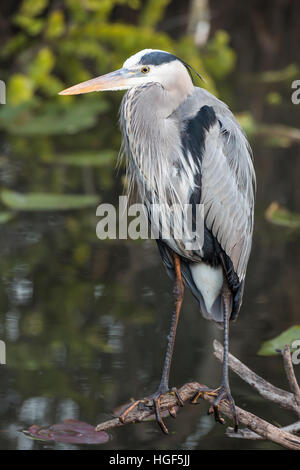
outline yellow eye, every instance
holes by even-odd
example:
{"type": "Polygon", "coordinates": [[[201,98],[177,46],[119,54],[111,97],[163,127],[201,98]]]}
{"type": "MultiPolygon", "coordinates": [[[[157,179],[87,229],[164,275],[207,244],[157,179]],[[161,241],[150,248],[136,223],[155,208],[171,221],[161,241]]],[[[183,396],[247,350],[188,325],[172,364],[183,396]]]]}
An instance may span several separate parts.
{"type": "Polygon", "coordinates": [[[144,66],[141,68],[141,72],[145,74],[149,72],[150,70],[151,69],[147,66],[144,66]]]}

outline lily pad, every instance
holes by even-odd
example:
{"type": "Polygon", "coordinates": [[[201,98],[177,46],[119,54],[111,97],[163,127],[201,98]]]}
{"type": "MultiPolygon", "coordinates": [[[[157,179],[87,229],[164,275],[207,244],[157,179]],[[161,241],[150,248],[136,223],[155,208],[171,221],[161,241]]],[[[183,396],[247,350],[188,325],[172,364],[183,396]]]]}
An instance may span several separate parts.
{"type": "Polygon", "coordinates": [[[261,347],[257,353],[262,356],[267,356],[274,355],[278,354],[278,350],[282,350],[288,344],[292,349],[292,343],[296,340],[300,340],[300,325],[294,325],[276,337],[263,343],[261,347]]]}
{"type": "Polygon", "coordinates": [[[24,194],[6,189],[1,191],[1,199],[3,204],[11,209],[23,211],[55,211],[81,209],[96,206],[99,202],[99,196],[93,195],[62,194],[44,193],[30,193],[24,194]]]}
{"type": "Polygon", "coordinates": [[[72,419],[67,419],[62,422],[64,423],[55,424],[46,429],[38,425],[33,425],[27,430],[21,431],[27,436],[36,440],[75,444],[103,444],[109,441],[109,435],[103,431],[95,431],[95,427],[87,423],[72,419]]]}

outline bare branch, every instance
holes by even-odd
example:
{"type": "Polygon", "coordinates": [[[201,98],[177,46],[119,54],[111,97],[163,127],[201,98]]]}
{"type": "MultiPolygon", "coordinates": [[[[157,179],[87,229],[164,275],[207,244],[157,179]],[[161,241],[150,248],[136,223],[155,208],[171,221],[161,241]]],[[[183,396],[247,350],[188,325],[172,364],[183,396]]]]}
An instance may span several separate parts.
{"type": "MultiPolygon", "coordinates": [[[[229,427],[226,430],[226,434],[230,437],[236,438],[240,438],[254,440],[263,440],[263,437],[252,431],[246,428],[240,429],[239,429],[237,433],[235,433],[233,428],[229,427]]],[[[296,434],[300,432],[300,421],[298,421],[290,425],[280,428],[278,428],[282,431],[283,431],[287,432],[291,434],[296,434]]]]}
{"type": "MultiPolygon", "coordinates": [[[[143,401],[144,403],[139,405],[135,408],[125,417],[124,424],[139,422],[147,420],[154,418],[153,401],[154,400],[145,398],[143,401]]],[[[161,413],[163,417],[168,416],[169,414],[169,410],[176,409],[177,407],[177,401],[176,397],[172,394],[166,394],[161,398],[160,405],[161,413]]],[[[190,400],[196,392],[200,384],[194,383],[189,383],[182,386],[178,391],[183,402],[190,400]]],[[[115,427],[122,426],[123,424],[118,417],[100,424],[96,428],[97,432],[115,427]]],[[[124,405],[123,410],[126,406],[128,405],[124,405]]],[[[122,411],[120,408],[120,415],[122,411]]]]}
{"type": "MultiPolygon", "coordinates": [[[[300,438],[286,432],[276,427],[264,420],[236,406],[239,422],[244,425],[265,439],[272,441],[286,448],[294,450],[300,450],[300,438]]],[[[97,431],[105,430],[131,423],[135,423],[144,421],[154,416],[152,404],[152,401],[145,399],[145,404],[135,408],[126,416],[124,424],[122,424],[118,417],[100,424],[96,427],[97,431]]],[[[208,388],[204,385],[195,382],[186,384],[179,389],[180,395],[185,403],[192,398],[199,388],[208,388]]],[[[167,413],[170,408],[174,410],[177,404],[176,398],[171,394],[166,394],[161,401],[161,409],[164,414],[167,413]]],[[[231,409],[224,400],[220,405],[220,412],[231,419],[231,409]]],[[[214,398],[204,392],[202,398],[207,401],[212,405],[214,398]]]]}
{"type": "MultiPolygon", "coordinates": [[[[300,421],[284,428],[279,428],[247,411],[243,410],[242,408],[236,407],[239,423],[247,427],[249,429],[242,429],[234,436],[252,439],[263,439],[271,441],[280,445],[288,449],[296,450],[300,450],[300,438],[292,434],[299,431],[300,427],[300,421]]],[[[299,407],[294,394],[277,388],[255,373],[233,356],[229,354],[229,367],[266,399],[274,402],[285,408],[293,411],[299,414],[299,407]]],[[[130,411],[125,418],[124,423],[117,417],[100,424],[96,428],[97,431],[105,430],[131,423],[136,423],[152,419],[154,419],[153,400],[150,398],[144,398],[141,403],[130,411]]],[[[161,413],[163,417],[170,415],[175,417],[178,408],[177,404],[177,400],[173,393],[165,394],[161,399],[161,413]]],[[[195,382],[184,384],[178,391],[184,403],[189,402],[198,390],[207,388],[206,386],[195,382]]],[[[292,390],[298,393],[299,389],[296,379],[294,381],[289,362],[287,351],[285,362],[287,373],[292,390]]],[[[225,400],[220,403],[220,412],[232,420],[231,408],[225,400]]],[[[221,344],[214,340],[215,355],[221,362],[223,358],[223,348],[221,344]]],[[[214,397],[204,392],[200,396],[212,406],[214,397]]],[[[226,433],[231,436],[231,428],[229,428],[226,433]]]]}
{"type": "Polygon", "coordinates": [[[287,344],[283,350],[284,351],[281,351],[283,358],[284,366],[287,378],[292,392],[293,392],[295,400],[298,406],[298,416],[300,416],[300,389],[295,375],[291,357],[290,350],[289,346],[287,344]]]}
{"type": "MultiPolygon", "coordinates": [[[[240,361],[231,354],[229,354],[229,367],[247,383],[257,391],[262,397],[296,413],[299,416],[300,409],[293,393],[288,392],[276,387],[252,371],[240,361]]],[[[218,341],[214,340],[213,344],[214,348],[214,354],[221,363],[223,359],[223,347],[218,341]]]]}

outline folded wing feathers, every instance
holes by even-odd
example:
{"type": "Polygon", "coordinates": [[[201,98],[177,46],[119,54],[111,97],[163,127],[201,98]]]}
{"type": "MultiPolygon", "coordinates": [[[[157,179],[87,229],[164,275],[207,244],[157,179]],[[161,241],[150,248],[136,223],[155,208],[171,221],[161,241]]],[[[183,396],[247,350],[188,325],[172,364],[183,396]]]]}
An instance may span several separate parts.
{"type": "MultiPolygon", "coordinates": [[[[253,188],[252,181],[249,181],[249,172],[238,166],[249,162],[250,155],[243,156],[244,161],[238,162],[239,155],[226,155],[226,141],[228,141],[227,150],[232,152],[236,151],[229,136],[223,134],[217,121],[206,134],[205,149],[202,161],[202,188],[201,201],[204,205],[204,209],[206,216],[206,225],[217,239],[226,253],[231,258],[235,270],[240,280],[244,278],[251,247],[251,240],[253,220],[253,188]]],[[[237,137],[243,140],[243,135],[240,130],[241,135],[237,137]]],[[[246,146],[242,150],[248,152],[246,146]]]]}

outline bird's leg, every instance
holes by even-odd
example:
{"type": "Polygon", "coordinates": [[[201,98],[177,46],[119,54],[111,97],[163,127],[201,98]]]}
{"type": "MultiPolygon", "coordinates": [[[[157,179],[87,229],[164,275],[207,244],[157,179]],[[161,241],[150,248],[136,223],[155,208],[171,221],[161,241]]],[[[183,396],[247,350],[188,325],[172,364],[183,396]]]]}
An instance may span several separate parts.
{"type": "MultiPolygon", "coordinates": [[[[173,312],[172,317],[170,332],[168,338],[168,342],[163,369],[161,380],[158,390],[161,394],[165,393],[169,391],[169,378],[170,370],[174,347],[176,332],[180,313],[181,307],[183,301],[184,289],[181,272],[180,262],[180,258],[175,252],[174,254],[175,280],[174,290],[175,302],[175,308],[173,312]]],[[[179,396],[175,389],[172,390],[178,398],[179,396]]]]}
{"type": "Polygon", "coordinates": [[[232,397],[229,384],[228,369],[229,338],[229,322],[231,313],[232,303],[231,296],[231,292],[229,288],[227,280],[225,278],[223,286],[222,293],[224,305],[224,332],[223,355],[223,366],[222,381],[220,389],[217,392],[217,396],[213,404],[213,410],[215,417],[216,421],[223,423],[224,422],[219,413],[219,407],[222,400],[226,400],[230,406],[232,411],[235,433],[238,429],[238,421],[235,403],[232,397]]]}
{"type": "Polygon", "coordinates": [[[230,406],[232,411],[235,433],[238,429],[238,421],[235,403],[232,397],[230,390],[228,374],[228,364],[229,342],[229,320],[230,318],[232,305],[231,294],[226,278],[225,277],[222,289],[222,296],[224,304],[224,312],[223,316],[224,328],[223,361],[222,374],[222,382],[220,387],[214,390],[202,388],[198,390],[192,399],[191,402],[195,404],[197,400],[204,392],[216,397],[213,403],[212,410],[216,421],[223,424],[224,420],[220,416],[219,407],[222,400],[226,400],[230,406]]]}
{"type": "MultiPolygon", "coordinates": [[[[175,252],[174,255],[175,284],[174,288],[175,306],[172,317],[170,332],[168,337],[168,341],[161,380],[157,391],[146,399],[152,399],[155,411],[156,419],[161,428],[164,433],[168,434],[168,430],[162,419],[160,409],[160,401],[162,396],[168,393],[174,394],[179,405],[183,407],[183,402],[176,387],[169,389],[169,378],[170,370],[174,347],[176,333],[180,312],[184,294],[184,287],[181,273],[180,258],[175,252]]],[[[124,423],[125,418],[134,408],[140,404],[144,404],[145,399],[134,402],[127,407],[120,416],[120,420],[124,423]]],[[[171,416],[175,417],[173,410],[170,410],[171,416]]]]}

